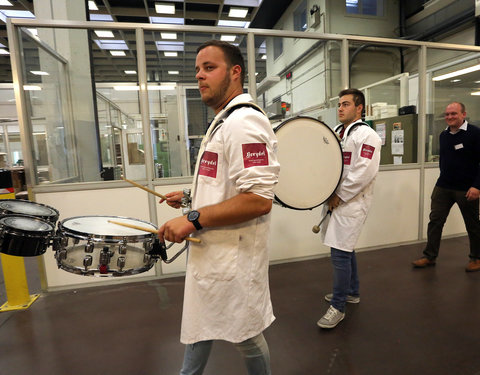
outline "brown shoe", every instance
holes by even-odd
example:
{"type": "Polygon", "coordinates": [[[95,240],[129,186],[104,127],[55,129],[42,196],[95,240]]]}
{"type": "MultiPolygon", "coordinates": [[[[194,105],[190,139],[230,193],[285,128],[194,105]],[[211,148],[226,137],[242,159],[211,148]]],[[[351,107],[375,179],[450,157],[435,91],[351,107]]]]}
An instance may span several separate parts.
{"type": "MultiPolygon", "coordinates": [[[[423,257],[419,259],[412,262],[413,266],[416,268],[424,268],[428,266],[434,266],[436,262],[425,257],[423,257]]],[[[480,268],[480,265],[479,266],[480,268]]]]}
{"type": "Polygon", "coordinates": [[[480,271],[480,259],[473,259],[471,260],[470,260],[465,270],[467,272],[471,272],[480,271]]]}

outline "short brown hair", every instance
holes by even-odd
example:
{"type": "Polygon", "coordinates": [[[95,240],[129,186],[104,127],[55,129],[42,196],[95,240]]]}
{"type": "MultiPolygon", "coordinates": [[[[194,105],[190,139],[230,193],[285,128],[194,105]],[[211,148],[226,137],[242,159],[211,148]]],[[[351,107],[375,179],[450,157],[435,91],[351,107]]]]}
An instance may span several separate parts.
{"type": "Polygon", "coordinates": [[[243,87],[245,79],[245,65],[243,57],[239,48],[236,46],[226,42],[217,40],[209,40],[200,45],[196,50],[197,54],[203,49],[209,46],[214,46],[219,48],[224,52],[225,60],[230,68],[236,65],[239,65],[241,69],[241,74],[240,78],[242,87],[243,87]]]}
{"type": "Polygon", "coordinates": [[[365,98],[363,92],[357,89],[353,88],[348,88],[350,89],[345,89],[343,90],[338,94],[339,98],[346,95],[353,95],[353,99],[355,106],[363,105],[363,109],[365,109],[365,98]]]}

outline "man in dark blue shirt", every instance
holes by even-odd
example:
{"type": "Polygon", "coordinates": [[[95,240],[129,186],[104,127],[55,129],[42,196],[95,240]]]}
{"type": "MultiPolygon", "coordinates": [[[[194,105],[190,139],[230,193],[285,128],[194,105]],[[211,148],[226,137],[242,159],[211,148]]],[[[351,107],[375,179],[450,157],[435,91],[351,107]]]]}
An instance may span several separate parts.
{"type": "Polygon", "coordinates": [[[470,260],[466,268],[467,272],[480,271],[480,231],[479,208],[480,184],[480,129],[466,122],[466,113],[465,106],[458,102],[453,102],[446,107],[445,118],[448,128],[440,134],[440,176],[432,193],[430,220],[427,234],[428,238],[426,247],[421,258],[413,262],[413,267],[422,268],[435,265],[435,261],[438,255],[443,227],[452,206],[456,203],[459,207],[468,233],[470,244],[470,260]]]}

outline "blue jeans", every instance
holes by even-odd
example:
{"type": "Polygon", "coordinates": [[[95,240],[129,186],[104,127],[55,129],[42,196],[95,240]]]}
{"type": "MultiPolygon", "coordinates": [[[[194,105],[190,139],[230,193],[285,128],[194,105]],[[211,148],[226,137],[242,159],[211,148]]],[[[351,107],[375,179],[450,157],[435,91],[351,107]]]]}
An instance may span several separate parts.
{"type": "MultiPolygon", "coordinates": [[[[268,346],[262,332],[258,335],[239,343],[234,344],[242,355],[244,359],[247,369],[248,375],[271,375],[270,364],[270,356],[268,346]]],[[[180,375],[202,375],[207,362],[212,346],[214,340],[208,340],[186,345],[183,366],[180,375]]]]}
{"type": "Polygon", "coordinates": [[[359,282],[356,257],[355,252],[349,252],[331,248],[331,260],[334,268],[333,295],[331,302],[331,306],[344,313],[345,309],[346,299],[347,295],[359,296],[359,282]]]}

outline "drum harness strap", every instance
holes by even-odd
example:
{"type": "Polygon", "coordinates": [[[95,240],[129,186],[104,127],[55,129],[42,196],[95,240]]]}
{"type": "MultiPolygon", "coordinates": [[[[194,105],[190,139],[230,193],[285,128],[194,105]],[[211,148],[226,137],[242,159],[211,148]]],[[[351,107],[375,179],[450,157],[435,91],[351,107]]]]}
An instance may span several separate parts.
{"type": "MultiPolygon", "coordinates": [[[[231,114],[237,109],[244,107],[250,107],[260,112],[266,116],[265,112],[257,105],[252,102],[242,102],[234,105],[226,110],[225,111],[214,125],[212,129],[209,128],[202,142],[200,149],[202,153],[201,156],[199,153],[199,161],[203,157],[203,153],[205,149],[205,145],[209,142],[215,131],[219,129],[222,124],[228,117],[231,114]]],[[[192,186],[195,187],[197,182],[198,176],[197,169],[198,165],[195,171],[196,180],[192,182],[192,186]]],[[[188,197],[189,203],[189,207],[191,202],[191,197],[194,194],[194,187],[191,192],[191,196],[188,197]]]]}
{"type": "Polygon", "coordinates": [[[243,107],[250,107],[260,112],[266,116],[265,112],[257,105],[255,103],[251,102],[241,102],[243,103],[238,103],[227,109],[217,123],[210,133],[210,135],[209,139],[213,134],[230,115],[236,110],[243,107]]]}
{"type": "MultiPolygon", "coordinates": [[[[340,141],[343,150],[343,148],[344,144],[347,138],[353,130],[357,128],[358,126],[362,126],[364,125],[368,126],[368,124],[362,121],[362,122],[355,123],[348,131],[343,137],[340,141]]],[[[343,126],[343,124],[339,124],[334,128],[334,132],[338,135],[339,135],[343,126]]]]}

